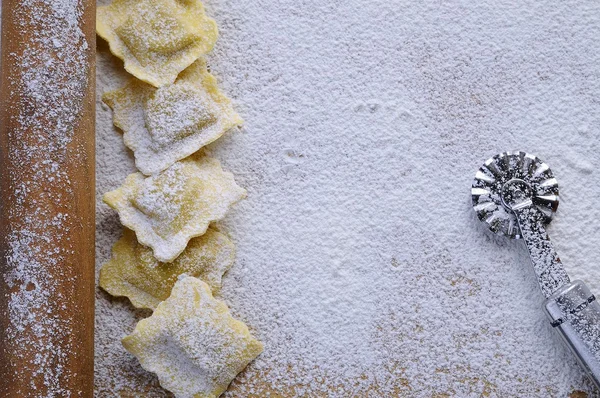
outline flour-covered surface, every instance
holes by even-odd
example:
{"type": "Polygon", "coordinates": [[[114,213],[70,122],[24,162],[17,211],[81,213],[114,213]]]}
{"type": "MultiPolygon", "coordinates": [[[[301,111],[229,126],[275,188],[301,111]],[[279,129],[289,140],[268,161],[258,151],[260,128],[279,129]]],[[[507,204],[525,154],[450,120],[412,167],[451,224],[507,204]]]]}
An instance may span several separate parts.
{"type": "MultiPolygon", "coordinates": [[[[473,175],[484,160],[501,151],[519,149],[539,155],[554,171],[561,189],[561,205],[548,230],[571,277],[583,279],[600,294],[600,207],[596,204],[600,189],[600,102],[600,6],[593,1],[541,2],[454,1],[421,3],[405,1],[274,1],[206,0],[207,13],[219,23],[220,37],[208,62],[223,91],[234,99],[234,106],[246,122],[242,133],[226,134],[210,151],[249,193],[218,226],[237,243],[237,262],[224,278],[220,297],[265,345],[265,351],[234,383],[227,397],[271,396],[566,397],[574,391],[590,392],[592,388],[546,320],[541,308],[542,298],[523,243],[491,236],[472,211],[469,192],[473,175]]],[[[169,396],[119,343],[148,312],[135,312],[126,299],[111,299],[101,291],[97,292],[96,389],[98,397],[137,396],[143,391],[154,397],[169,396]]],[[[100,202],[101,194],[117,187],[135,167],[118,131],[112,127],[110,109],[98,103],[97,267],[106,261],[121,230],[116,214],[100,202]]],[[[104,41],[98,44],[98,96],[123,84],[127,77],[104,41]]]]}

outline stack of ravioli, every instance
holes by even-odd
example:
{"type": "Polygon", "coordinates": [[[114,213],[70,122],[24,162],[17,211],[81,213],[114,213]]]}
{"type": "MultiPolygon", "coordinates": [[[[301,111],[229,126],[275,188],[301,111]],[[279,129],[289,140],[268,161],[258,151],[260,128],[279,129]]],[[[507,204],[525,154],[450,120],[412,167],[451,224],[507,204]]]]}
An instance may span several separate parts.
{"type": "Polygon", "coordinates": [[[103,99],[114,111],[114,124],[122,130],[125,144],[133,151],[138,172],[128,176],[120,188],[105,194],[104,201],[118,212],[121,222],[125,227],[122,238],[114,245],[112,258],[100,270],[100,286],[113,296],[127,296],[135,307],[153,309],[153,315],[139,322],[132,334],[123,339],[123,346],[137,357],[142,367],[156,374],[162,386],[179,397],[212,398],[221,395],[238,373],[263,351],[263,345],[250,334],[246,325],[232,317],[227,305],[213,296],[221,288],[222,275],[233,265],[235,248],[227,236],[211,227],[211,223],[222,219],[230,207],[245,196],[245,190],[238,186],[230,173],[224,171],[218,161],[204,155],[200,149],[242,123],[227,97],[220,92],[202,57],[213,48],[218,35],[215,21],[207,17],[200,0],[114,0],[112,4],[97,9],[97,33],[109,43],[112,53],[123,60],[125,69],[135,77],[122,88],[105,94],[103,99]]]}

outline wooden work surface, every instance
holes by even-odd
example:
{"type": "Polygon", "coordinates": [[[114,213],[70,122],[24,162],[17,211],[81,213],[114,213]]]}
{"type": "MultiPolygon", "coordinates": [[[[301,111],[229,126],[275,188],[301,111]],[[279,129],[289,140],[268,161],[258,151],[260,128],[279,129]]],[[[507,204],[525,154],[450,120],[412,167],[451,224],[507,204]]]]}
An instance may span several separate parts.
{"type": "Polygon", "coordinates": [[[49,2],[35,1],[3,0],[2,5],[2,75],[0,97],[0,397],[93,396],[94,264],[95,205],[94,200],[95,168],[94,146],[95,128],[94,98],[95,92],[95,0],[84,0],[79,3],[57,2],[50,8],[49,2]]]}

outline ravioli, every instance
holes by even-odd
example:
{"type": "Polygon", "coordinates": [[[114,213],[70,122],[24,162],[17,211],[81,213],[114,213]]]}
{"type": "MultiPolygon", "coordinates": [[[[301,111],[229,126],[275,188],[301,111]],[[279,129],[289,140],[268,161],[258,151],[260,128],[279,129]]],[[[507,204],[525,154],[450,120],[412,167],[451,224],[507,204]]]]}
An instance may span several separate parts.
{"type": "Polygon", "coordinates": [[[169,84],[157,89],[134,78],[123,88],[104,94],[103,101],[112,108],[114,113],[114,124],[123,131],[125,143],[134,153],[137,168],[146,175],[154,174],[165,169],[174,163],[196,152],[201,148],[219,138],[227,131],[236,126],[240,126],[244,122],[231,106],[231,101],[218,89],[215,77],[208,72],[205,61],[200,59],[185,70],[173,84],[169,84]]]}
{"type": "Polygon", "coordinates": [[[97,8],[97,34],[108,42],[112,53],[123,60],[126,70],[139,79],[157,87],[174,82],[178,74],[201,56],[212,50],[218,35],[216,22],[205,14],[204,5],[198,0],[115,0],[109,5],[97,8]]]}
{"type": "Polygon", "coordinates": [[[121,187],[104,195],[104,201],[118,212],[122,224],[135,232],[139,242],[151,248],[156,259],[162,262],[171,262],[184,251],[190,239],[204,234],[211,222],[219,220],[224,217],[230,206],[242,199],[246,194],[245,190],[236,184],[232,174],[223,171],[219,162],[214,159],[197,154],[172,165],[166,170],[156,175],[147,177],[140,173],[130,174],[121,187]]]}
{"type": "Polygon", "coordinates": [[[133,231],[125,229],[122,238],[114,244],[112,251],[112,257],[100,270],[99,285],[112,296],[127,296],[135,307],[155,309],[158,304],[169,297],[171,290],[179,275],[186,274],[199,278],[208,284],[214,293],[221,289],[221,281],[223,274],[234,264],[235,250],[233,243],[223,234],[210,227],[204,235],[191,239],[183,253],[171,263],[165,263],[157,261],[152,254],[152,250],[138,243],[133,231]]]}
{"type": "Polygon", "coordinates": [[[132,334],[123,338],[122,343],[126,350],[136,356],[143,368],[156,374],[162,387],[170,391],[178,398],[215,398],[221,395],[236,376],[240,372],[263,351],[263,345],[251,335],[246,325],[232,317],[226,304],[214,298],[208,285],[196,278],[189,276],[182,276],[174,286],[170,297],[158,305],[152,316],[142,320],[137,324],[132,334]]]}

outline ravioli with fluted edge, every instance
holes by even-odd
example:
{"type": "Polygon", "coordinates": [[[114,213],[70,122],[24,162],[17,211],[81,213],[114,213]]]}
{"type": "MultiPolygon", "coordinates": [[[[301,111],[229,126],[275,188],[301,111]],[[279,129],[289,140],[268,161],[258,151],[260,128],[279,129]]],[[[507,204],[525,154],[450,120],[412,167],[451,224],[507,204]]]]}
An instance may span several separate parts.
{"type": "Polygon", "coordinates": [[[242,125],[243,121],[231,106],[231,101],[218,89],[215,77],[208,72],[205,61],[200,59],[182,72],[175,83],[156,88],[134,79],[122,88],[104,94],[103,101],[113,109],[114,124],[123,131],[124,142],[134,153],[137,168],[146,175],[154,174],[165,169],[174,163],[194,153],[206,145],[216,140],[233,127],[242,125]]]}
{"type": "Polygon", "coordinates": [[[178,398],[215,398],[221,395],[236,376],[240,372],[263,351],[263,345],[251,335],[246,324],[233,318],[226,304],[214,298],[208,285],[196,278],[183,275],[176,283],[169,298],[159,304],[153,314],[137,324],[133,333],[122,340],[123,346],[138,359],[143,368],[156,374],[162,387],[170,391],[178,398]]]}
{"type": "Polygon", "coordinates": [[[171,262],[184,251],[190,239],[204,234],[211,222],[222,219],[231,205],[245,197],[246,191],[236,184],[232,174],[224,171],[217,160],[198,153],[174,164],[161,173],[148,177],[138,172],[129,175],[121,187],[104,195],[104,201],[118,212],[122,224],[135,232],[139,243],[151,247],[155,258],[162,262],[171,262]]]}
{"type": "Polygon", "coordinates": [[[209,227],[205,234],[190,240],[185,250],[171,263],[159,262],[153,255],[151,249],[138,243],[134,232],[128,229],[124,229],[123,236],[113,246],[111,259],[103,265],[100,271],[99,284],[105,291],[114,296],[127,296],[135,307],[154,309],[162,301],[169,297],[171,290],[179,275],[186,274],[198,278],[207,283],[215,294],[220,290],[222,276],[234,264],[235,250],[233,243],[223,234],[209,227]]]}
{"type": "Polygon", "coordinates": [[[157,87],[174,82],[178,74],[201,56],[211,51],[218,37],[217,23],[206,15],[203,4],[198,0],[115,0],[109,5],[97,8],[97,34],[108,42],[112,53],[123,60],[126,70],[139,79],[157,87]]]}

